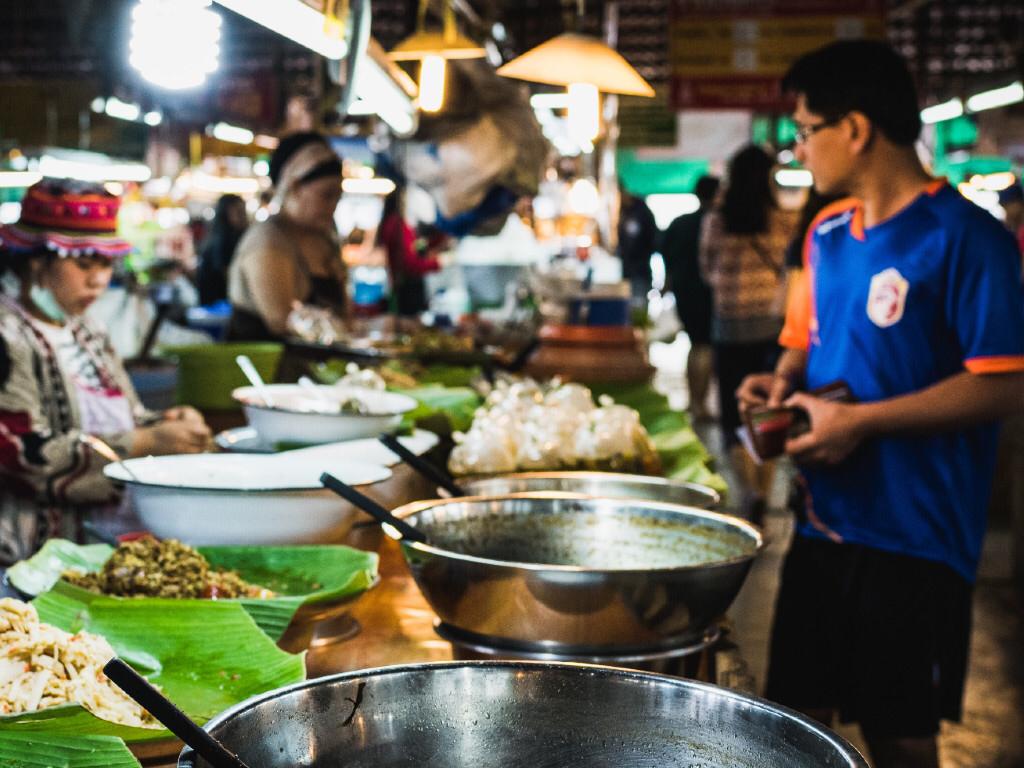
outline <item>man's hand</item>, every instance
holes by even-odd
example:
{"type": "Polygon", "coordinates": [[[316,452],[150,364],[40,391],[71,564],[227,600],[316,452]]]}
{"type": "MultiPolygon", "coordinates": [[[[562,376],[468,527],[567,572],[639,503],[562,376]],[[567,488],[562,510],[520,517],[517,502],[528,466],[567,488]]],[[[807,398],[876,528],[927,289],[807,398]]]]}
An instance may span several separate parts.
{"type": "Polygon", "coordinates": [[[783,400],[792,393],[794,387],[790,379],[773,373],[764,373],[747,376],[735,393],[738,401],[740,412],[746,414],[750,409],[760,406],[776,407],[782,404],[783,400]]]}
{"type": "Polygon", "coordinates": [[[803,409],[809,414],[811,428],[809,432],[787,441],[786,450],[798,463],[837,465],[847,458],[868,435],[864,420],[860,418],[859,405],[829,401],[803,393],[798,393],[787,399],[784,405],[803,409]]]}

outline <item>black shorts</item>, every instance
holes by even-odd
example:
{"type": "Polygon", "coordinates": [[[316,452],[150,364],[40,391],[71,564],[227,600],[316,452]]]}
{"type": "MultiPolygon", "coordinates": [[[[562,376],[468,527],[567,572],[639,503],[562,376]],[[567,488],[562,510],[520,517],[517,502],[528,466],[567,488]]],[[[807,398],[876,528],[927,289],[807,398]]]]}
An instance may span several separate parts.
{"type": "Polygon", "coordinates": [[[951,568],[939,563],[853,544],[840,544],[797,535],[784,564],[772,635],[766,698],[796,709],[835,709],[843,722],[859,722],[867,736],[885,738],[926,738],[938,733],[940,719],[959,721],[968,657],[971,616],[972,585],[951,568]]]}

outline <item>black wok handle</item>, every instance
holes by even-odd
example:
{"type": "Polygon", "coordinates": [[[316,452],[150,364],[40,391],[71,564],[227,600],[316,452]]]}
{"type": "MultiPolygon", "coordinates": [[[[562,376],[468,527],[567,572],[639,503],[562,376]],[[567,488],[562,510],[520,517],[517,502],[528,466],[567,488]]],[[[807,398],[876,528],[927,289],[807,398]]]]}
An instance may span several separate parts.
{"type": "Polygon", "coordinates": [[[411,525],[393,515],[386,509],[376,502],[329,473],[323,473],[319,478],[323,486],[334,492],[376,519],[379,523],[390,525],[400,533],[402,539],[420,543],[427,543],[427,537],[420,531],[411,525]]]}
{"type": "Polygon", "coordinates": [[[435,465],[410,451],[395,436],[388,434],[381,434],[378,439],[386,447],[397,455],[407,464],[422,475],[446,490],[455,497],[460,497],[468,495],[453,479],[449,474],[439,469],[435,465]]]}
{"type": "Polygon", "coordinates": [[[244,762],[194,722],[132,668],[116,656],[106,664],[103,670],[107,677],[130,697],[148,711],[169,730],[191,748],[214,768],[249,768],[244,762]]]}

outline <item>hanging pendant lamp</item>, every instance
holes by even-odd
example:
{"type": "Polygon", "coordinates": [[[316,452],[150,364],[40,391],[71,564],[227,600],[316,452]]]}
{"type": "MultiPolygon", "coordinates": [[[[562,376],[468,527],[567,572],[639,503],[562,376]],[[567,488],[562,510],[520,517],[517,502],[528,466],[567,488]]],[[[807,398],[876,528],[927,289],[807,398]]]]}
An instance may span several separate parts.
{"type": "Polygon", "coordinates": [[[511,78],[552,85],[565,86],[582,83],[595,86],[599,92],[636,96],[653,97],[656,93],[649,83],[616,51],[594,37],[571,32],[562,34],[537,46],[499,68],[497,74],[511,78]]]}
{"type": "Polygon", "coordinates": [[[437,56],[444,59],[464,59],[481,58],[486,55],[485,49],[460,33],[457,28],[454,10],[449,0],[443,0],[443,30],[426,30],[426,16],[429,0],[419,0],[416,31],[397,45],[388,54],[390,58],[397,61],[420,60],[428,56],[437,56]]]}
{"type": "Polygon", "coordinates": [[[447,60],[481,58],[486,55],[485,50],[468,38],[458,32],[451,0],[443,0],[443,28],[439,31],[426,31],[426,14],[429,0],[420,0],[418,8],[417,27],[413,34],[401,42],[388,54],[391,59],[397,61],[420,60],[419,91],[419,106],[422,111],[432,113],[440,110],[444,102],[447,60]]]}

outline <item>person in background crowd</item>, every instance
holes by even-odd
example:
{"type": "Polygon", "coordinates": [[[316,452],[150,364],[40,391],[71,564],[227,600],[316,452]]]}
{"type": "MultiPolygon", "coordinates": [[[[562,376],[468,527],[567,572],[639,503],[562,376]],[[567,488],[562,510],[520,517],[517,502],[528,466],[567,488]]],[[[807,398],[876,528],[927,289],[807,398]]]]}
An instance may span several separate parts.
{"type": "Polygon", "coordinates": [[[422,252],[413,229],[404,219],[405,189],[399,185],[385,198],[381,220],[376,233],[376,243],[386,250],[388,270],[397,314],[401,316],[417,316],[428,308],[424,276],[429,273],[438,271],[440,267],[438,260],[433,256],[422,252]]]}
{"type": "Polygon", "coordinates": [[[744,408],[785,403],[809,414],[810,431],[787,441],[785,450],[799,463],[803,497],[798,528],[784,566],[775,615],[766,696],[829,723],[835,715],[860,724],[876,768],[937,768],[940,719],[959,720],[970,638],[972,584],[980,555],[993,474],[999,418],[1024,408],[1024,307],[1019,254],[1010,236],[995,219],[923,169],[914,146],[922,127],[913,79],[904,60],[883,42],[860,40],[835,43],[798,59],[783,82],[796,97],[797,159],[812,173],[819,192],[851,196],[823,209],[812,226],[799,283],[794,284],[780,343],[786,348],[773,372],[747,378],[738,393],[744,408]],[[836,402],[801,392],[844,381],[856,402],[836,402]]]}
{"type": "Polygon", "coordinates": [[[712,296],[710,288],[702,277],[699,266],[699,240],[705,215],[713,205],[721,182],[715,177],[705,175],[698,180],[694,190],[700,206],[698,210],[677,217],[664,232],[660,249],[664,259],[669,285],[675,297],[677,314],[691,343],[686,365],[686,373],[690,399],[690,412],[695,420],[706,420],[708,416],[706,404],[713,364],[711,341],[712,296]]]}
{"type": "Polygon", "coordinates": [[[1019,250],[1024,258],[1024,188],[1019,181],[999,192],[999,204],[1003,207],[1005,214],[1005,225],[1016,238],[1019,250]]]}
{"type": "Polygon", "coordinates": [[[618,252],[622,267],[623,279],[630,281],[632,297],[635,302],[641,302],[646,306],[647,295],[652,286],[651,257],[655,250],[658,236],[658,228],[653,215],[643,198],[634,195],[624,188],[620,186],[620,212],[618,226],[618,252]]]}
{"type": "Polygon", "coordinates": [[[810,227],[815,218],[823,208],[841,199],[841,195],[823,195],[812,187],[808,191],[806,199],[801,208],[794,235],[786,249],[785,262],[786,268],[791,270],[803,268],[803,256],[805,241],[809,234],[810,227]]]}
{"type": "Polygon", "coordinates": [[[127,242],[115,236],[119,199],[97,185],[43,179],[27,191],[18,223],[0,227],[0,268],[6,288],[0,295],[0,566],[31,555],[48,537],[78,538],[80,521],[90,505],[107,505],[117,501],[117,492],[102,473],[106,461],[79,440],[82,435],[98,436],[122,457],[201,452],[209,446],[210,432],[197,410],[181,406],[156,415],[143,409],[127,375],[106,337],[83,320],[83,313],[108,288],[115,261],[131,251],[127,242]]]}
{"type": "Polygon", "coordinates": [[[229,340],[260,341],[280,339],[286,335],[288,315],[296,305],[313,305],[344,316],[346,305],[346,272],[334,222],[334,214],[341,196],[341,161],[320,133],[294,133],[282,139],[271,159],[270,172],[280,212],[249,228],[239,243],[229,270],[228,296],[233,308],[227,331],[229,340]]]}
{"type": "Polygon", "coordinates": [[[765,512],[774,472],[773,462],[756,465],[739,442],[737,431],[741,423],[735,392],[746,376],[772,365],[778,354],[777,337],[783,323],[786,288],[785,249],[794,231],[796,215],[777,206],[771,175],[775,161],[761,148],[750,144],[736,153],[729,162],[724,194],[719,205],[706,217],[700,244],[700,268],[713,294],[712,337],[719,396],[720,421],[730,458],[742,486],[741,512],[757,522],[765,512]]]}
{"type": "Polygon", "coordinates": [[[207,306],[227,299],[227,286],[228,270],[238,244],[248,225],[245,203],[241,197],[233,194],[225,194],[218,200],[209,233],[200,249],[196,281],[200,304],[207,306]]]}

